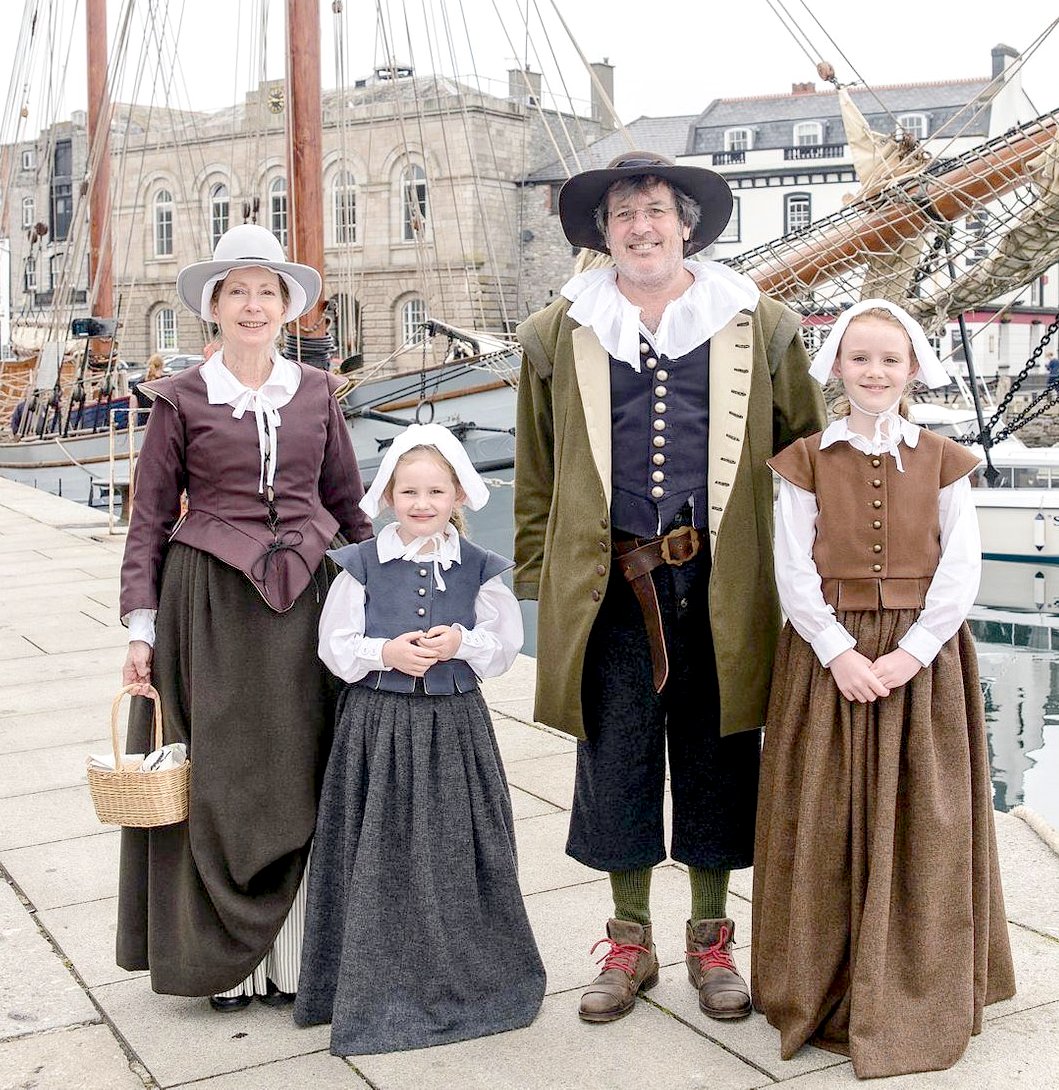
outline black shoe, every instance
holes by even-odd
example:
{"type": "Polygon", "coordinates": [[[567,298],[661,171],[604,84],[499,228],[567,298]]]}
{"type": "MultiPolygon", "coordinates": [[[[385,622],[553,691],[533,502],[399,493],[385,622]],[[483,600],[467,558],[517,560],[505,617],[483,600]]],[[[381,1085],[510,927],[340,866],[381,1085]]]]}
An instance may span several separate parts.
{"type": "Polygon", "coordinates": [[[237,996],[210,996],[209,999],[210,1006],[216,1011],[221,1012],[229,1012],[244,1009],[250,1005],[251,997],[245,994],[237,996]]]}
{"type": "Polygon", "coordinates": [[[269,979],[266,984],[267,990],[265,995],[257,995],[258,1000],[267,1006],[274,1007],[280,1007],[292,1004],[295,1000],[295,993],[289,993],[280,991],[276,985],[269,979]]]}

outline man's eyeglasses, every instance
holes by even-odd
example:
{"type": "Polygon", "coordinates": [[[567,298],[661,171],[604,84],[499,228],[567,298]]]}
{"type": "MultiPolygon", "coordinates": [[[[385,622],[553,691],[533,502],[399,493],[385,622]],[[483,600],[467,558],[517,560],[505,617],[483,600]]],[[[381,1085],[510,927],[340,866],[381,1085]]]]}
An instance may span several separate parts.
{"type": "Polygon", "coordinates": [[[641,214],[650,222],[656,222],[677,211],[676,206],[650,206],[643,208],[625,208],[610,214],[609,219],[621,225],[632,225],[641,214]]]}

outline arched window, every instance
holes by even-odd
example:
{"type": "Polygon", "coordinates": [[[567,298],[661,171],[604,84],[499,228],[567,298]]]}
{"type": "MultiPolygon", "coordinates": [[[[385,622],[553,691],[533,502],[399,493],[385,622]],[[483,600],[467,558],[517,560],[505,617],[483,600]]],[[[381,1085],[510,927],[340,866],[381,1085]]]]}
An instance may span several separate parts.
{"type": "Polygon", "coordinates": [[[27,196],[22,199],[22,228],[29,228],[33,227],[35,223],[35,201],[33,196],[27,196]]]}
{"type": "Polygon", "coordinates": [[[176,350],[177,346],[177,339],[176,318],[174,309],[170,307],[160,307],[154,312],[154,335],[155,351],[160,352],[176,350]]]}
{"type": "Polygon", "coordinates": [[[345,169],[335,175],[332,185],[332,238],[335,245],[350,244],[356,242],[356,199],[355,180],[353,174],[345,169]]]}
{"type": "Polygon", "coordinates": [[[784,234],[802,229],[809,226],[811,222],[811,196],[807,193],[793,193],[785,196],[784,211],[784,234]]]}
{"type": "Polygon", "coordinates": [[[169,256],[173,255],[173,199],[171,193],[165,189],[161,189],[156,192],[154,199],[154,252],[156,257],[169,256]]]}
{"type": "Polygon", "coordinates": [[[808,146],[819,145],[823,143],[823,125],[817,121],[798,122],[794,127],[794,146],[808,146]]]}
{"type": "Polygon", "coordinates": [[[427,315],[425,300],[419,297],[415,297],[406,301],[401,307],[401,344],[415,343],[423,339],[423,331],[422,327],[427,315]]]}
{"type": "Polygon", "coordinates": [[[229,226],[230,206],[228,187],[221,182],[212,187],[210,194],[210,231],[211,243],[214,248],[221,236],[227,231],[229,226]]]}
{"type": "Polygon", "coordinates": [[[424,235],[427,217],[427,186],[425,170],[418,165],[413,164],[403,172],[401,183],[402,215],[402,241],[414,241],[419,237],[424,235]]]}
{"type": "Polygon", "coordinates": [[[288,245],[288,207],[286,179],[282,176],[274,179],[269,186],[269,203],[270,229],[284,247],[288,245]]]}

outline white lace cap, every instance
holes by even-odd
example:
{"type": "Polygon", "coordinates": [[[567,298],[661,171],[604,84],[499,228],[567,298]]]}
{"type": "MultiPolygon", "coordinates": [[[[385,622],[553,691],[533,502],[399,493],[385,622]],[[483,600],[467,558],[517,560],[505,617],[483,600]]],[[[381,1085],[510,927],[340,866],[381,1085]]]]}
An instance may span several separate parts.
{"type": "Polygon", "coordinates": [[[853,318],[871,309],[881,308],[889,311],[900,321],[908,333],[919,368],[915,378],[931,388],[937,388],[949,384],[952,380],[929,343],[920,325],[901,307],[889,301],[881,299],[866,299],[854,304],[840,315],[816,355],[810,368],[810,375],[823,386],[830,379],[842,337],[853,318]]]}
{"type": "Polygon", "coordinates": [[[452,467],[465,494],[465,505],[475,511],[486,505],[489,497],[488,487],[474,468],[463,446],[450,430],[439,424],[411,424],[396,437],[385,454],[371,486],[358,505],[370,518],[375,518],[386,504],[383,493],[392,476],[399,458],[414,446],[434,446],[452,467]]]}

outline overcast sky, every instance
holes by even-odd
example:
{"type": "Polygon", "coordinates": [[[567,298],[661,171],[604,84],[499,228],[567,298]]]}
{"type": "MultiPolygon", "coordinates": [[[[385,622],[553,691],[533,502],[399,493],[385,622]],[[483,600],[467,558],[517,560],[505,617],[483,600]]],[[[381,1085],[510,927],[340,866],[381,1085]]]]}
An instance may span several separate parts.
{"type": "MultiPolygon", "coordinates": [[[[862,78],[871,85],[990,75],[990,48],[1000,41],[1024,52],[1058,14],[1053,0],[964,0],[896,0],[872,5],[836,0],[748,0],[725,4],[714,0],[493,0],[377,0],[344,0],[345,14],[335,17],[330,0],[319,0],[325,86],[336,85],[336,28],[344,27],[348,84],[391,58],[425,72],[436,70],[469,78],[477,71],[485,89],[504,94],[506,71],[528,55],[531,67],[545,72],[546,92],[584,104],[589,98],[589,79],[558,17],[556,6],[588,61],[607,59],[615,66],[615,107],[624,122],[642,115],[697,113],[715,98],[789,92],[791,83],[815,79],[814,65],[773,12],[784,7],[809,36],[808,50],[831,61],[843,83],[862,78]],[[528,9],[530,21],[528,40],[524,17],[528,9]]],[[[256,83],[263,62],[269,78],[283,75],[284,3],[280,0],[134,0],[129,40],[139,44],[161,33],[169,56],[175,41],[179,65],[142,73],[136,91],[135,47],[118,98],[149,101],[151,81],[171,77],[170,105],[215,109],[241,98],[256,83]],[[166,24],[148,25],[149,9],[159,9],[166,24]]],[[[41,15],[34,69],[51,72],[51,107],[34,98],[23,135],[32,136],[50,119],[85,105],[83,35],[68,41],[62,33],[48,50],[45,18],[41,15]]],[[[1059,106],[1059,28],[1024,67],[1024,85],[1040,112],[1059,106]]],[[[0,72],[17,74],[19,0],[3,0],[4,32],[0,40],[0,72]]],[[[83,18],[83,0],[26,0],[42,12],[54,4],[59,28],[83,18]]],[[[108,0],[109,31],[113,38],[128,0],[108,0]]]]}

